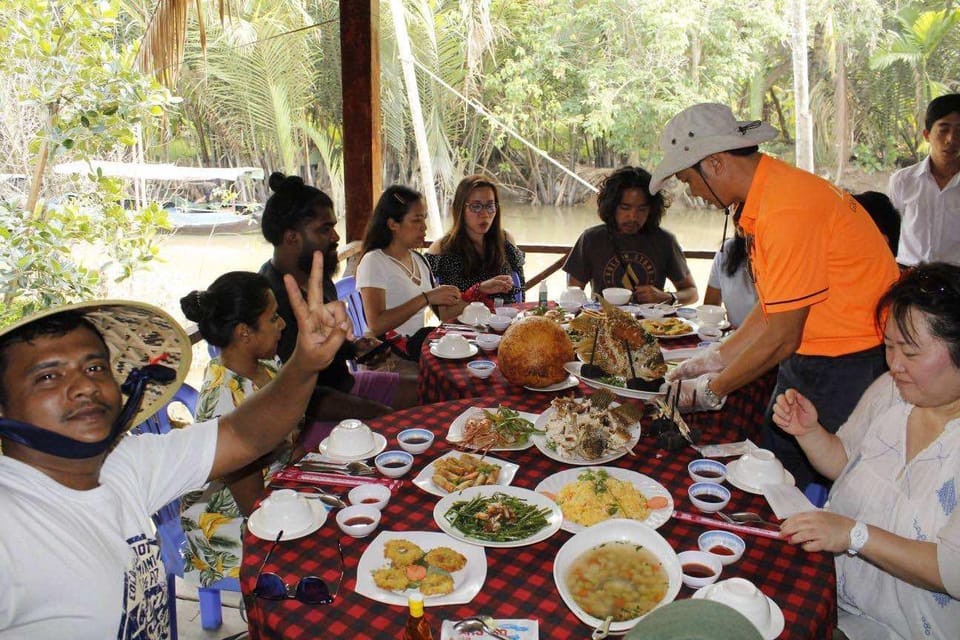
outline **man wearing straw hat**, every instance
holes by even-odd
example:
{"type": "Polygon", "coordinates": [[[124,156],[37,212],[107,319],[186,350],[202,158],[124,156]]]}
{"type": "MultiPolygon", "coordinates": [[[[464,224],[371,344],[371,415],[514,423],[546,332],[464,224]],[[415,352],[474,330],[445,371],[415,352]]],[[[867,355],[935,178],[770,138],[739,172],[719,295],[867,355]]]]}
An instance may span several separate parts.
{"type": "MultiPolygon", "coordinates": [[[[707,102],[689,107],[670,120],[660,139],[663,158],[653,174],[650,192],[658,193],[665,179],[675,174],[691,193],[722,209],[736,207],[745,236],[759,301],[742,325],[724,344],[680,365],[668,379],[680,387],[680,405],[695,410],[720,408],[723,397],[780,363],[775,395],[790,387],[814,396],[824,425],[835,432],[846,419],[864,390],[885,368],[881,339],[873,318],[875,303],[899,274],[894,258],[872,219],[849,194],[821,178],[759,152],[757,144],[776,138],[778,131],[762,121],[738,122],[727,106],[707,102]],[[696,380],[681,385],[678,381],[690,378],[696,380]]],[[[803,488],[812,478],[812,472],[798,446],[769,427],[766,439],[803,488]]]]}
{"type": "Polygon", "coordinates": [[[165,574],[150,515],[178,496],[249,463],[268,452],[299,422],[315,384],[317,371],[327,366],[346,336],[349,322],[340,303],[322,304],[322,255],[315,255],[306,301],[292,279],[285,283],[301,330],[295,352],[274,380],[230,415],[162,435],[125,436],[125,431],[162,408],[182,382],[189,367],[191,346],[182,328],[162,310],[139,302],[105,301],[75,304],[38,313],[0,331],[0,509],[4,522],[0,534],[0,638],[101,638],[148,639],[170,637],[165,574]]]}

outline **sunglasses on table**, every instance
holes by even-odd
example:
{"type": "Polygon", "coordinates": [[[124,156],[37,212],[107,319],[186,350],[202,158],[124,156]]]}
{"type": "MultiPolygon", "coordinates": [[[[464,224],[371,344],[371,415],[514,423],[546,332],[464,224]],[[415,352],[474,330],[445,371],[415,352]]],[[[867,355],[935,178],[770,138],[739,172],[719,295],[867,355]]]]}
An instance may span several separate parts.
{"type": "Polygon", "coordinates": [[[331,604],[335,599],[343,577],[344,568],[342,548],[338,542],[338,549],[340,561],[340,573],[335,588],[331,591],[324,580],[315,576],[309,576],[301,578],[293,585],[287,585],[277,574],[270,572],[264,573],[264,568],[284,533],[281,529],[264,559],[258,574],[255,588],[253,592],[255,596],[266,600],[279,601],[289,599],[294,599],[306,604],[331,604]]]}

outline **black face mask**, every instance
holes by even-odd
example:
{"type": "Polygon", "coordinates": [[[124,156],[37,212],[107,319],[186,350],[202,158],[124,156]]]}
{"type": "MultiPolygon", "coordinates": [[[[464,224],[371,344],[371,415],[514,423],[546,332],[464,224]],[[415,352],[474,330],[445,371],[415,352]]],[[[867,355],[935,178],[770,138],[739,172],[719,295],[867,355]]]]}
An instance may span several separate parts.
{"type": "Polygon", "coordinates": [[[109,435],[99,442],[81,442],[60,434],[22,422],[0,417],[0,437],[20,444],[37,451],[62,458],[81,459],[98,456],[108,450],[120,435],[125,432],[138,410],[148,382],[169,383],[176,379],[176,370],[162,365],[153,364],[131,370],[126,380],[121,386],[121,391],[127,395],[128,399],[114,423],[109,435]]]}

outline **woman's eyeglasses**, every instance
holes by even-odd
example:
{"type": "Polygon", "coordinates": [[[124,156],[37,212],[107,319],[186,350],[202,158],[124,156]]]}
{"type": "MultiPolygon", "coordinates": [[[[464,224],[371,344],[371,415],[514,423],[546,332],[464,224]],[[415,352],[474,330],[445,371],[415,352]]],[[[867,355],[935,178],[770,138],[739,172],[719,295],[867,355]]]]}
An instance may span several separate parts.
{"type": "Polygon", "coordinates": [[[485,203],[477,202],[470,202],[466,204],[466,208],[473,213],[479,213],[485,211],[489,213],[497,213],[497,202],[489,202],[485,203]]]}
{"type": "Polygon", "coordinates": [[[338,549],[340,560],[340,573],[335,589],[331,592],[324,580],[315,576],[310,576],[299,579],[295,585],[286,585],[278,575],[270,572],[264,574],[263,569],[283,535],[282,529],[264,559],[258,574],[256,585],[253,592],[256,597],[276,601],[290,599],[295,599],[306,604],[330,604],[334,601],[342,581],[344,568],[342,548],[338,542],[338,549]]]}

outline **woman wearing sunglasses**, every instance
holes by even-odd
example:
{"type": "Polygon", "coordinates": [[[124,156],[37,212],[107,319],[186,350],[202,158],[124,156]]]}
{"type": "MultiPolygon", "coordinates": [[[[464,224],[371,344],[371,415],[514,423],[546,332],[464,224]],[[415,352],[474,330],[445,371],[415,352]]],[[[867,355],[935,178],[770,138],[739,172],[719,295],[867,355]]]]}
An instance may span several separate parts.
{"type": "Polygon", "coordinates": [[[820,425],[816,408],[809,400],[791,388],[776,398],[774,421],[796,439],[815,468],[834,483],[825,510],[795,514],[782,524],[782,537],[806,550],[836,553],[840,629],[851,639],[908,638],[960,638],[960,510],[956,499],[960,482],[960,266],[932,262],[909,270],[882,296],[876,311],[878,326],[882,326],[888,372],[880,376],[867,390],[844,425],[833,435],[820,425]]]}
{"type": "Polygon", "coordinates": [[[481,175],[472,175],[462,179],[456,190],[452,206],[453,225],[449,232],[430,246],[426,255],[438,284],[451,284],[461,291],[461,303],[456,315],[470,302],[482,301],[492,308],[494,299],[499,298],[509,302],[522,300],[524,277],[523,271],[524,255],[516,246],[511,236],[502,229],[499,200],[496,186],[491,179],[481,175]]]}
{"type": "MultiPolygon", "coordinates": [[[[246,399],[273,379],[278,372],[277,347],[285,323],[277,312],[277,302],[267,280],[256,273],[236,271],[224,274],[215,280],[206,291],[194,291],[181,299],[181,308],[187,318],[197,323],[200,334],[209,344],[220,349],[220,354],[207,364],[199,397],[195,418],[198,422],[229,414],[246,399]]],[[[292,440],[296,434],[291,434],[289,441],[269,455],[226,477],[210,483],[203,491],[188,494],[181,499],[181,519],[188,543],[185,553],[185,578],[205,588],[225,577],[238,577],[241,558],[241,527],[245,517],[250,514],[272,472],[289,460],[293,452],[292,440]]]]}

